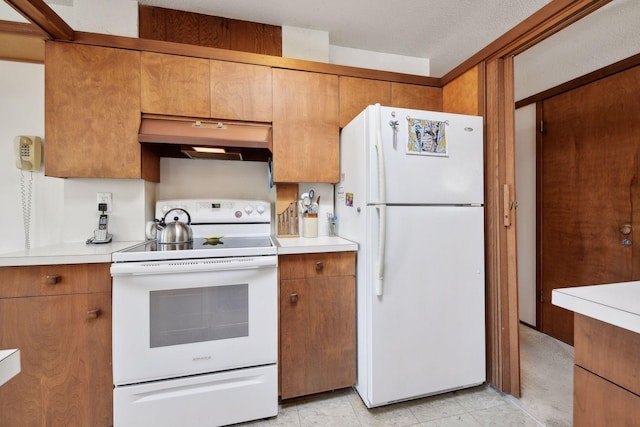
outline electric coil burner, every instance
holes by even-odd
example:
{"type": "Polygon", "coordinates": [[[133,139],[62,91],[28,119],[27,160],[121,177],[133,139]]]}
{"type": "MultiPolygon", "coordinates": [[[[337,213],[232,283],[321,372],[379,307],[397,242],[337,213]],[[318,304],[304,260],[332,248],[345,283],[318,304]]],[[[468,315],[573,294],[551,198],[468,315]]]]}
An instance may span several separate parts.
{"type": "MultiPolygon", "coordinates": [[[[161,244],[153,240],[113,254],[113,346],[114,424],[119,427],[147,425],[162,426],[216,426],[275,416],[277,412],[277,261],[276,248],[271,239],[271,207],[266,201],[219,199],[160,200],[156,205],[156,218],[160,218],[171,209],[180,208],[190,213],[193,243],[161,244]]],[[[186,214],[177,211],[178,220],[186,222],[186,214]]]]}

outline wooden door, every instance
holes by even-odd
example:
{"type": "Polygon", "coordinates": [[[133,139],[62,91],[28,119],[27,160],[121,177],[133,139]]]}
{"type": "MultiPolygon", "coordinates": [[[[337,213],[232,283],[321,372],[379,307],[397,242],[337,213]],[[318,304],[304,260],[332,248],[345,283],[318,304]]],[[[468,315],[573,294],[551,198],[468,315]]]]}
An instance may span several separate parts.
{"type": "Polygon", "coordinates": [[[355,385],[356,367],[355,338],[355,276],[335,276],[310,279],[281,280],[280,293],[280,355],[281,395],[283,399],[347,387],[355,385]]]}
{"type": "Polygon", "coordinates": [[[443,90],[439,87],[433,87],[393,82],[391,85],[392,106],[400,108],[416,109],[420,110],[439,111],[443,111],[443,90]]]}
{"type": "Polygon", "coordinates": [[[0,424],[8,426],[109,426],[113,424],[111,348],[111,296],[109,291],[89,294],[61,295],[0,299],[0,348],[19,348],[21,352],[21,372],[0,388],[0,424]],[[99,310],[95,317],[89,311],[99,310]]]}
{"type": "Polygon", "coordinates": [[[541,136],[539,207],[540,220],[539,243],[540,328],[543,332],[570,344],[573,344],[573,312],[551,305],[551,289],[636,280],[640,277],[640,251],[634,248],[640,241],[634,242],[634,236],[640,235],[640,145],[638,141],[640,126],[637,116],[640,111],[640,98],[637,93],[640,82],[640,66],[543,101],[542,110],[544,129],[541,136]]]}
{"type": "Polygon", "coordinates": [[[138,138],[140,119],[140,53],[135,51],[47,41],[45,67],[45,172],[46,176],[89,178],[143,178],[159,181],[159,176],[146,175],[147,171],[143,170],[143,154],[138,138]]]}
{"type": "Polygon", "coordinates": [[[314,182],[335,183],[339,181],[339,104],[338,77],[334,75],[283,69],[273,69],[273,177],[275,182],[314,182]]]}
{"type": "Polygon", "coordinates": [[[353,386],[356,380],[356,315],[355,252],[286,255],[279,257],[280,284],[279,321],[279,392],[283,399],[353,386]]]}
{"type": "Polygon", "coordinates": [[[205,59],[147,52],[141,52],[141,106],[142,112],[147,113],[206,118],[210,117],[210,65],[209,60],[205,59]]]}
{"type": "Polygon", "coordinates": [[[264,122],[271,122],[273,117],[272,110],[272,72],[270,67],[224,61],[210,60],[211,94],[211,117],[218,119],[225,119],[264,122]]]}
{"type": "Polygon", "coordinates": [[[340,128],[344,127],[363,110],[369,105],[379,103],[382,105],[391,106],[391,83],[386,81],[374,80],[343,76],[339,76],[339,100],[340,128]]]}

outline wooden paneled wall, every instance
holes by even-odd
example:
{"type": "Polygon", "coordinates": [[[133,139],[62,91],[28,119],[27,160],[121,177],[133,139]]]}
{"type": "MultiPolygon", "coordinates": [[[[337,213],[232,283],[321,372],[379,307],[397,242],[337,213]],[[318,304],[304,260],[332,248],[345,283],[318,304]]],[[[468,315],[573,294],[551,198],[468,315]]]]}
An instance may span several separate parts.
{"type": "Polygon", "coordinates": [[[442,91],[442,111],[450,113],[476,115],[483,115],[484,111],[484,66],[477,65],[452,81],[444,85],[442,91]]]}
{"type": "Polygon", "coordinates": [[[275,56],[282,56],[282,32],[281,27],[182,11],[149,6],[139,5],[139,38],[149,39],[210,47],[275,56]]]}

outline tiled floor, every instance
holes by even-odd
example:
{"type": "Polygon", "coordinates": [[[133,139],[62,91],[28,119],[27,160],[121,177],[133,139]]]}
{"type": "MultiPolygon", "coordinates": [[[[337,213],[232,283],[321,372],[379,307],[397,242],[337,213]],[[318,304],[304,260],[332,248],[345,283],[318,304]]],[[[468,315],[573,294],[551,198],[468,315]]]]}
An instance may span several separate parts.
{"type": "Polygon", "coordinates": [[[242,426],[289,426],[293,427],[322,426],[348,427],[353,426],[502,426],[524,427],[528,426],[571,427],[572,377],[573,353],[571,347],[523,326],[521,332],[522,389],[523,397],[519,399],[500,393],[488,386],[480,386],[473,388],[386,406],[379,408],[367,409],[355,391],[347,389],[296,400],[281,404],[278,417],[242,424],[242,426]]]}

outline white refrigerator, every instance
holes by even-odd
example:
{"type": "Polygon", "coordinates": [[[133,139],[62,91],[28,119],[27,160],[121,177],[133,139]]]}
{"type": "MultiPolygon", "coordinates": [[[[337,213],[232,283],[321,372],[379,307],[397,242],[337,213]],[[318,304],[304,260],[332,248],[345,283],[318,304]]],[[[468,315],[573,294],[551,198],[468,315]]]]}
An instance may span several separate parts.
{"type": "Polygon", "coordinates": [[[338,219],[338,235],[358,243],[357,266],[357,390],[368,408],[482,384],[486,379],[485,352],[485,306],[483,172],[483,123],[481,117],[387,107],[376,104],[366,108],[342,130],[340,141],[340,165],[341,179],[335,190],[335,208],[338,219]]]}

